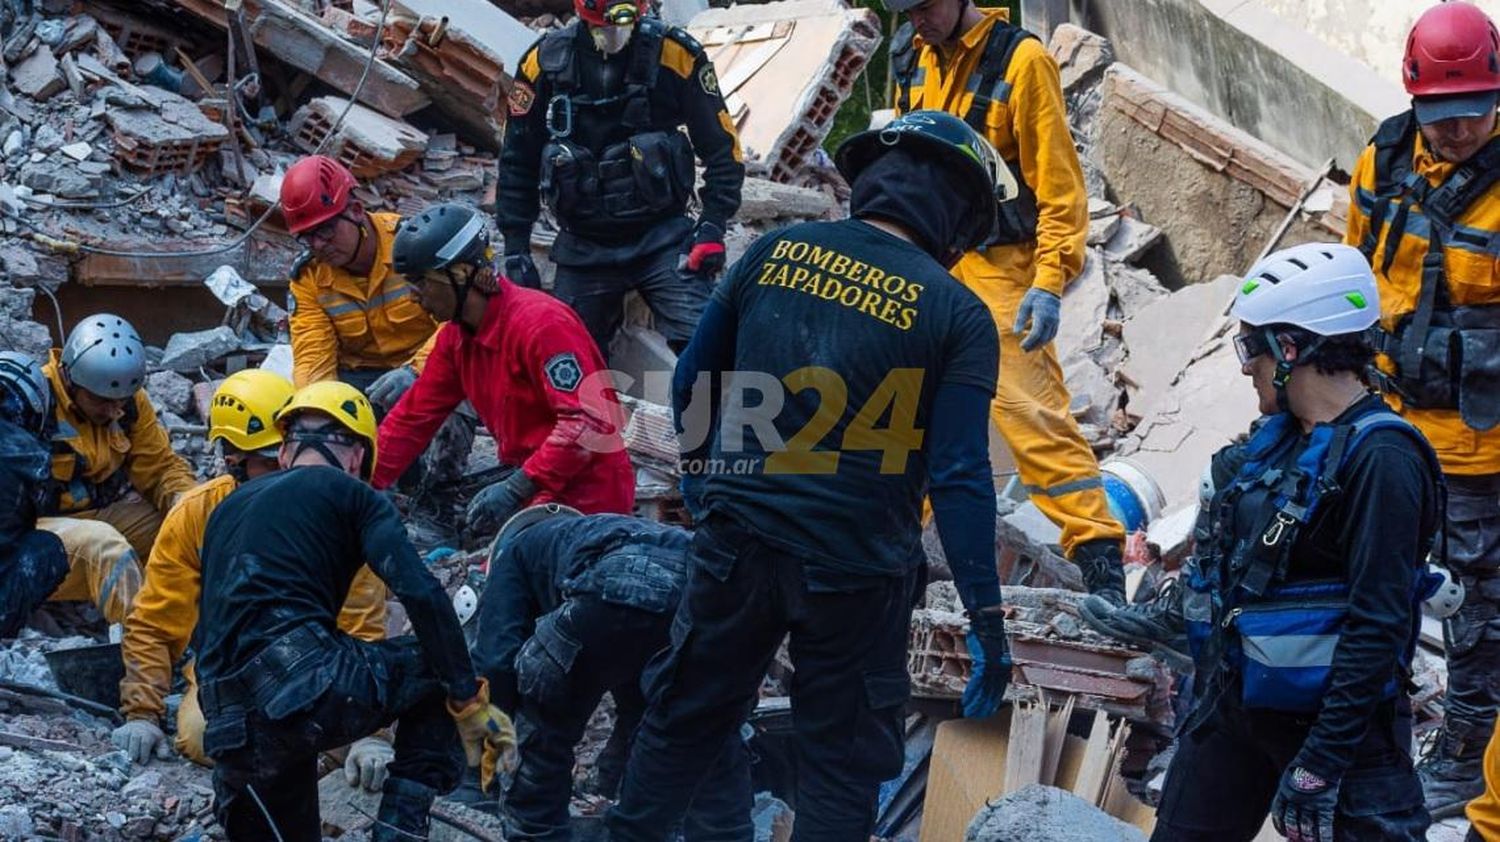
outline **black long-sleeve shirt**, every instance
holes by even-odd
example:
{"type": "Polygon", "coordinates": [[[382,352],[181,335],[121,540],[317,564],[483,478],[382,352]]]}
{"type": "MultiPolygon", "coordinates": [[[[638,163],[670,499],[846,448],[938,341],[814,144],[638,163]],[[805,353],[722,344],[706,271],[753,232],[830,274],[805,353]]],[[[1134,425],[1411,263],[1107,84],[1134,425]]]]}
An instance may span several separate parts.
{"type": "Polygon", "coordinates": [[[450,599],[411,546],[394,505],[365,483],[331,467],[300,467],[259,478],[241,486],[215,509],[207,524],[202,551],[202,586],[196,643],[198,675],[205,682],[226,676],[289,630],[314,622],[335,633],[337,617],[356,573],[366,562],[403,603],[425,656],[452,699],[467,700],[478,692],[475,674],[450,599]]]}
{"type": "MultiPolygon", "coordinates": [[[[699,195],[702,205],[701,218],[723,228],[739,208],[745,169],[738,137],[724,104],[713,67],[700,46],[682,30],[669,27],[661,40],[660,67],[649,95],[652,130],[674,130],[685,126],[696,154],[704,165],[704,183],[699,195]]],[[[546,122],[547,109],[557,90],[539,65],[540,40],[525,53],[518,69],[500,158],[497,194],[497,224],[508,240],[527,235],[539,214],[539,186],[542,152],[550,137],[546,122]]],[[[577,22],[545,37],[571,37],[581,89],[595,99],[622,94],[627,69],[645,40],[635,36],[618,55],[606,57],[594,47],[586,26],[577,22]],[[610,90],[588,90],[593,85],[606,85],[610,90]],[[601,72],[605,63],[612,65],[611,72],[601,72]]],[[[631,132],[621,121],[625,96],[613,104],[574,108],[570,140],[598,153],[605,147],[626,141],[631,132]]],[[[612,227],[609,243],[629,243],[662,220],[612,227]]]]}

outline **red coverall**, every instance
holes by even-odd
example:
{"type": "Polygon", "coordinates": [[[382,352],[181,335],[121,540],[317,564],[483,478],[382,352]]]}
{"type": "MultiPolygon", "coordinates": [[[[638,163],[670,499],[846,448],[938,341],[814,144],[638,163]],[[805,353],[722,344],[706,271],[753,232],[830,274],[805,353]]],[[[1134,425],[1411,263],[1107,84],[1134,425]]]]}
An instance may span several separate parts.
{"type": "Polygon", "coordinates": [[[623,415],[597,346],[573,310],[545,293],[516,286],[501,277],[498,292],[491,297],[478,330],[471,334],[453,322],[443,324],[422,373],[379,426],[377,463],[372,483],[378,490],[390,486],[423,451],[438,428],[459,403],[467,399],[497,441],[501,463],[516,465],[541,489],[529,503],[561,502],[587,513],[633,513],[635,476],[621,437],[623,415]]]}

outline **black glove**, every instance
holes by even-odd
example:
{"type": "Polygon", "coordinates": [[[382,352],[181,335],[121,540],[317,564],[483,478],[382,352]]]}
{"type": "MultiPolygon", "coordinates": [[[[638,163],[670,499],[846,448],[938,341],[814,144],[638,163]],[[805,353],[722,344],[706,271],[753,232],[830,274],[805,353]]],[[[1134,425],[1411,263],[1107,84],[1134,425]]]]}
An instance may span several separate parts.
{"type": "Polygon", "coordinates": [[[517,469],[503,480],[488,486],[475,495],[466,509],[467,530],[470,534],[495,534],[510,517],[525,507],[538,490],[536,485],[522,470],[517,469]]]}
{"type": "Polygon", "coordinates": [[[687,243],[678,264],[679,271],[697,275],[706,280],[713,280],[726,266],[725,230],[716,223],[701,220],[694,228],[692,239],[687,243]]]}
{"type": "Polygon", "coordinates": [[[1272,806],[1271,815],[1275,829],[1292,842],[1334,842],[1334,828],[1339,789],[1338,782],[1324,779],[1293,762],[1284,772],[1272,806]]]}
{"type": "Polygon", "coordinates": [[[504,246],[504,254],[502,264],[503,273],[509,280],[521,286],[533,289],[541,289],[540,275],[531,254],[529,229],[516,229],[503,232],[504,246]]]}

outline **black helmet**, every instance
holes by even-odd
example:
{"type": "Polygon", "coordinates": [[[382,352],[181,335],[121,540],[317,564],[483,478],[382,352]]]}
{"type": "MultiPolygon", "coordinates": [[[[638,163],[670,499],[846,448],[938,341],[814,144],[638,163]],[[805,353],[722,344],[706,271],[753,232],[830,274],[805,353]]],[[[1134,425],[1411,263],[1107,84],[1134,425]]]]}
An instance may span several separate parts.
{"type": "Polygon", "coordinates": [[[917,110],[897,117],[883,128],[858,133],[845,140],[835,152],[835,165],[851,185],[868,166],[898,144],[915,145],[914,154],[931,155],[934,160],[945,162],[963,176],[963,183],[975,185],[975,191],[968,197],[974,208],[973,224],[965,227],[959,245],[963,251],[969,251],[993,240],[998,232],[998,203],[1014,199],[1020,193],[1014,176],[990,143],[958,117],[938,110],[917,110]]]}
{"type": "Polygon", "coordinates": [[[402,222],[397,232],[392,249],[392,265],[397,272],[406,275],[417,275],[456,264],[482,265],[488,258],[489,238],[484,217],[471,207],[455,203],[444,203],[429,207],[402,222]]]}

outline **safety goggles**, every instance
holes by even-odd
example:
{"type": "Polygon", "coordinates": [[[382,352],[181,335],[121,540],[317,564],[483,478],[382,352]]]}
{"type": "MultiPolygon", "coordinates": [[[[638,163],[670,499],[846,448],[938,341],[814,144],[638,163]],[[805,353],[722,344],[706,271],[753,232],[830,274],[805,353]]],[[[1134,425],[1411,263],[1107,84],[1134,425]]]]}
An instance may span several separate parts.
{"type": "Polygon", "coordinates": [[[608,24],[619,26],[627,26],[635,23],[639,16],[639,8],[635,0],[618,0],[606,5],[603,17],[608,24]]]}
{"type": "Polygon", "coordinates": [[[1271,351],[1270,341],[1265,331],[1256,331],[1234,335],[1234,346],[1241,365],[1246,365],[1256,358],[1271,351]]]}
{"type": "Polygon", "coordinates": [[[337,227],[344,219],[343,215],[338,215],[318,225],[299,234],[295,238],[300,244],[306,247],[311,247],[320,242],[326,242],[330,240],[336,235],[337,227]]]}

